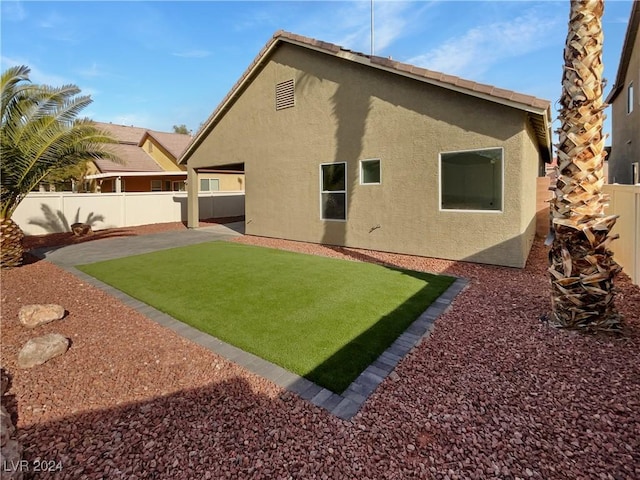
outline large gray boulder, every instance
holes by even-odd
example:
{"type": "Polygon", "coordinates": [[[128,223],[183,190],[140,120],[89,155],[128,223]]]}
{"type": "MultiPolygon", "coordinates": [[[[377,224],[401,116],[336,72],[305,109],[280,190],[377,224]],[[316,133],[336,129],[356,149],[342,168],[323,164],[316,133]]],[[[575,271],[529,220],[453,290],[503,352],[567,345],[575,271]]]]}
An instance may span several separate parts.
{"type": "Polygon", "coordinates": [[[61,306],[56,304],[34,304],[23,306],[20,310],[18,316],[20,323],[27,328],[34,328],[40,325],[46,324],[63,318],[66,310],[61,306]]]}
{"type": "Polygon", "coordinates": [[[51,333],[40,337],[33,338],[26,343],[18,354],[18,367],[27,369],[35,366],[40,365],[57,356],[65,353],[69,347],[69,339],[60,334],[51,333]]]}

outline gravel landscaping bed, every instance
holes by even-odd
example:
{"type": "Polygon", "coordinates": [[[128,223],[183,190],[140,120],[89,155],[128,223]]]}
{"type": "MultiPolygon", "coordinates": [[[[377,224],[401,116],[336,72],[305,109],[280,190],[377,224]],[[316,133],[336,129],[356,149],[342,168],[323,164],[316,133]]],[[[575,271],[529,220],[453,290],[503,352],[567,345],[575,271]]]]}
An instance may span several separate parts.
{"type": "Polygon", "coordinates": [[[539,318],[549,310],[549,289],[546,275],[547,249],[537,240],[526,268],[521,270],[245,236],[235,241],[468,277],[470,286],[456,298],[452,308],[437,321],[435,331],[401,362],[350,422],[343,421],[259,377],[161,327],[106,294],[44,260],[2,272],[2,365],[12,376],[10,411],[17,419],[18,435],[31,466],[38,460],[61,462],[62,471],[29,473],[26,478],[84,479],[119,478],[187,479],[254,478],[400,479],[407,478],[464,479],[638,479],[640,474],[640,292],[625,275],[619,276],[617,305],[628,323],[623,336],[587,336],[550,328],[539,318]],[[57,331],[73,340],[69,352],[29,371],[16,367],[16,354],[29,337],[57,331]],[[30,331],[19,325],[16,314],[21,306],[32,303],[60,303],[69,312],[64,319],[30,331]]]}

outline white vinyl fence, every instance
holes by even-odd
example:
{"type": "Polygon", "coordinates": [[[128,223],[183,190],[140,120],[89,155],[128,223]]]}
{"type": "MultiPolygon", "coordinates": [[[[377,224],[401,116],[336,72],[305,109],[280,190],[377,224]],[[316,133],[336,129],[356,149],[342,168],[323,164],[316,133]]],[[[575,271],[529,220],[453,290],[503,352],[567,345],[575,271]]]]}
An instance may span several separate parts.
{"type": "MultiPolygon", "coordinates": [[[[31,192],[21,203],[12,217],[27,235],[39,235],[49,233],[69,231],[69,226],[77,222],[90,223],[94,230],[159,223],[187,221],[187,192],[102,193],[31,192]]],[[[245,201],[244,192],[210,192],[199,194],[199,211],[201,219],[240,216],[244,215],[245,201]]]]}
{"type": "Polygon", "coordinates": [[[614,253],[614,259],[623,267],[624,271],[632,280],[636,284],[640,284],[640,185],[630,185],[606,184],[602,190],[610,196],[609,206],[607,210],[607,214],[615,214],[620,215],[612,231],[619,234],[620,238],[612,242],[611,249],[614,253]]]}

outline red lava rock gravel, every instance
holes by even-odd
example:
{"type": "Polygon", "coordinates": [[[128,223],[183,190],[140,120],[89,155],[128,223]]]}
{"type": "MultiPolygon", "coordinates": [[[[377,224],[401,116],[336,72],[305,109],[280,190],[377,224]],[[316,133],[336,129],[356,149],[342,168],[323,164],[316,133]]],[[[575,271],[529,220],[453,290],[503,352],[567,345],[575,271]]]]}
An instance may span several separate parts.
{"type": "Polygon", "coordinates": [[[435,331],[401,362],[351,421],[347,423],[161,327],[106,294],[44,260],[2,272],[2,364],[12,376],[11,406],[31,470],[37,460],[61,462],[61,471],[29,473],[26,478],[85,479],[218,479],[222,478],[383,479],[425,478],[444,479],[640,479],[640,290],[623,275],[619,277],[617,305],[628,321],[625,333],[618,337],[587,336],[550,328],[538,319],[550,309],[545,247],[536,242],[526,268],[521,270],[243,236],[236,241],[325,255],[381,262],[415,269],[454,274],[470,279],[470,286],[456,298],[453,307],[437,321],[435,331]],[[37,328],[37,334],[61,333],[72,339],[70,351],[31,371],[16,368],[16,352],[35,332],[21,328],[16,317],[20,306],[31,303],[61,303],[69,313],[63,320],[37,328]]]}

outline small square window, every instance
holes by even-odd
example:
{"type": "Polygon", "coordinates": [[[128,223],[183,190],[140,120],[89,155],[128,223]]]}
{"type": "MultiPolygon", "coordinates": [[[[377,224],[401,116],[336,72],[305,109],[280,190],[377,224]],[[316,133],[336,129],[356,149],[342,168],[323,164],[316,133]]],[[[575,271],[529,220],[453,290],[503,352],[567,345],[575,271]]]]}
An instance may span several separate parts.
{"type": "Polygon", "coordinates": [[[162,181],[160,180],[151,180],[151,191],[162,191],[162,181]]]}
{"type": "Polygon", "coordinates": [[[378,159],[373,159],[371,160],[362,160],[360,163],[360,170],[361,172],[360,183],[364,185],[369,184],[381,184],[381,161],[378,159]]]}

